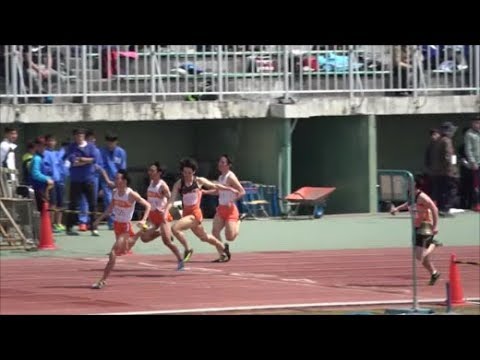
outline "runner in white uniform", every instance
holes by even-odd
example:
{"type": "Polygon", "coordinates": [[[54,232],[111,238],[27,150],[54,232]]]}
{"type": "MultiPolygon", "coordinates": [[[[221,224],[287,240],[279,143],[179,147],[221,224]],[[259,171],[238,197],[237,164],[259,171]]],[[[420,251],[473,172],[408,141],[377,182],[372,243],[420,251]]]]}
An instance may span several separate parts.
{"type": "Polygon", "coordinates": [[[224,244],[217,239],[212,235],[207,233],[202,225],[203,217],[202,211],[200,206],[202,194],[202,188],[205,187],[220,190],[231,191],[237,193],[236,189],[230,188],[217,183],[213,183],[205,178],[196,176],[197,164],[193,159],[186,158],[180,162],[180,169],[182,173],[182,177],[174,185],[172,191],[172,195],[167,205],[168,211],[178,196],[181,195],[183,206],[183,217],[176,222],[172,228],[172,233],[182,244],[185,239],[184,231],[190,229],[200,240],[208,243],[215,247],[220,257],[214,262],[225,262],[230,260],[231,256],[229,251],[228,244],[224,244]]]}
{"type": "Polygon", "coordinates": [[[116,175],[115,182],[116,187],[113,192],[112,201],[106,210],[96,221],[96,226],[106,217],[113,213],[115,217],[114,226],[115,237],[116,239],[109,255],[109,260],[105,268],[102,278],[91,287],[99,290],[106,284],[106,280],[114,266],[116,261],[116,257],[126,254],[129,249],[129,239],[138,237],[140,233],[135,234],[131,223],[132,216],[135,210],[136,201],[144,206],[145,212],[142,220],[137,224],[140,228],[144,228],[146,220],[150,214],[151,205],[136,192],[128,187],[130,180],[126,170],[119,170],[116,175]]]}
{"type": "Polygon", "coordinates": [[[234,193],[230,191],[220,190],[207,190],[203,193],[210,194],[218,194],[219,207],[218,205],[212,226],[212,235],[216,238],[222,241],[221,234],[222,229],[225,228],[225,237],[227,241],[234,241],[239,234],[240,224],[243,217],[239,214],[236,204],[237,201],[245,195],[245,191],[235,174],[231,170],[232,162],[228,155],[225,154],[220,156],[218,163],[218,169],[221,174],[218,179],[218,182],[224,186],[236,189],[239,193],[234,193]]]}
{"type": "Polygon", "coordinates": [[[170,190],[166,182],[161,179],[165,171],[157,161],[149,166],[148,171],[151,181],[147,191],[147,199],[152,208],[148,220],[151,227],[140,235],[140,239],[144,242],[149,242],[161,236],[164,244],[173,252],[177,259],[178,263],[177,269],[181,271],[184,267],[184,261],[188,261],[193,251],[189,246],[188,242],[185,238],[181,242],[184,248],[184,256],[181,255],[177,247],[173,242],[170,225],[169,223],[173,221],[173,218],[166,208],[171,195],[170,190]]]}

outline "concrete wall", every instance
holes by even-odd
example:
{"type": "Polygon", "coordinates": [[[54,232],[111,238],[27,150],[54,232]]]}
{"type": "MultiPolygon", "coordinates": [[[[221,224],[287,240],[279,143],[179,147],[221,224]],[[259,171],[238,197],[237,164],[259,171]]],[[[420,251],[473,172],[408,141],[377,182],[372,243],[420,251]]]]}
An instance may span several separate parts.
{"type": "Polygon", "coordinates": [[[176,167],[179,159],[183,156],[188,155],[193,153],[193,130],[188,122],[156,123],[137,122],[116,124],[115,123],[97,122],[95,124],[89,123],[61,124],[32,124],[25,127],[25,134],[26,138],[32,138],[38,134],[45,134],[50,133],[55,135],[58,140],[70,139],[72,131],[75,127],[91,128],[95,131],[97,138],[97,146],[105,146],[104,136],[109,131],[115,132],[119,137],[119,145],[123,147],[127,150],[128,159],[128,166],[133,167],[144,166],[151,161],[158,160],[170,167],[176,167]]]}
{"type": "Polygon", "coordinates": [[[296,103],[288,105],[279,104],[275,101],[267,100],[257,94],[251,93],[244,95],[244,99],[233,100],[227,95],[225,101],[201,101],[197,102],[179,101],[162,101],[159,97],[158,102],[152,104],[149,99],[134,99],[122,98],[123,102],[119,102],[118,96],[96,98],[103,103],[79,104],[64,103],[47,105],[38,104],[18,105],[0,104],[0,123],[11,123],[16,121],[26,123],[56,123],[86,121],[145,121],[199,119],[254,119],[271,117],[276,118],[305,118],[329,116],[381,115],[430,114],[465,113],[480,112],[480,103],[478,95],[454,95],[437,96],[433,94],[426,99],[422,98],[416,103],[412,97],[368,96],[363,99],[356,97],[352,99],[345,95],[333,96],[326,94],[317,94],[306,97],[294,95],[296,103]]]}
{"type": "Polygon", "coordinates": [[[454,139],[454,144],[457,149],[463,143],[462,128],[470,125],[473,114],[444,114],[440,115],[415,115],[393,116],[377,116],[377,137],[378,169],[402,169],[409,170],[415,173],[423,170],[424,152],[429,142],[429,129],[440,126],[445,121],[450,121],[457,125],[458,129],[454,139]]]}
{"type": "MultiPolygon", "coordinates": [[[[140,170],[135,178],[136,185],[143,176],[143,168],[151,161],[158,160],[167,165],[170,171],[176,172],[179,159],[191,155],[199,160],[206,175],[213,175],[218,154],[227,153],[233,157],[239,179],[278,185],[278,157],[281,147],[282,119],[268,118],[244,119],[114,122],[73,122],[34,124],[15,124],[19,129],[18,168],[21,156],[25,150],[25,142],[39,134],[52,133],[61,141],[70,137],[74,127],[92,127],[96,130],[99,146],[104,144],[103,138],[108,129],[118,133],[121,146],[127,149],[129,166],[140,170]]],[[[292,139],[292,190],[305,185],[318,186],[334,186],[338,189],[332,196],[327,209],[328,213],[361,212],[368,211],[371,202],[372,160],[372,149],[368,146],[374,143],[368,138],[373,128],[368,126],[368,116],[317,117],[299,120],[292,139]]],[[[457,147],[462,143],[461,127],[468,126],[473,114],[376,116],[378,169],[405,169],[415,172],[422,171],[424,150],[429,140],[428,130],[448,120],[460,127],[454,140],[457,147]]],[[[2,122],[0,128],[1,134],[6,124],[2,122]]]]}
{"type": "Polygon", "coordinates": [[[367,116],[351,117],[328,117],[299,120],[293,135],[292,156],[292,188],[296,189],[305,186],[332,186],[337,188],[330,199],[326,211],[332,213],[369,212],[369,129],[367,116]]]}
{"type": "Polygon", "coordinates": [[[282,128],[282,119],[243,119],[241,120],[222,120],[198,121],[194,123],[195,143],[195,153],[198,158],[211,163],[214,168],[219,155],[225,153],[232,157],[234,162],[234,170],[241,180],[248,180],[261,183],[278,185],[278,155],[281,145],[280,137],[282,128]]]}
{"type": "MultiPolygon", "coordinates": [[[[17,161],[25,151],[25,142],[41,134],[54,134],[60,143],[64,140],[71,139],[72,130],[77,127],[90,128],[94,129],[96,133],[98,146],[105,146],[104,136],[109,130],[117,133],[119,137],[119,144],[127,150],[128,167],[134,169],[134,185],[142,180],[138,177],[143,175],[143,170],[149,162],[157,160],[166,165],[169,171],[176,172],[179,160],[186,156],[192,156],[199,161],[201,175],[208,176],[215,176],[216,162],[220,154],[227,153],[233,158],[235,165],[235,170],[240,179],[276,185],[278,177],[278,153],[280,149],[280,135],[282,119],[250,119],[230,120],[163,121],[149,122],[142,121],[134,122],[93,122],[34,124],[19,124],[19,145],[17,161]]],[[[3,134],[3,125],[0,129],[3,134]]]]}

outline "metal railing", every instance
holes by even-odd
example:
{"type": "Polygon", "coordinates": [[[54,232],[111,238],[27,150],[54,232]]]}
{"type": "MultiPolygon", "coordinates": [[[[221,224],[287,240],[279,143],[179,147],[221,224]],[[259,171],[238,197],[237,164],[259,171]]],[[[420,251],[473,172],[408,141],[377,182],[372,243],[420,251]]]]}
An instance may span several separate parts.
{"type": "Polygon", "coordinates": [[[347,96],[353,99],[376,95],[387,96],[394,95],[420,97],[435,94],[475,94],[480,97],[480,46],[468,45],[453,46],[435,45],[408,45],[346,45],[332,46],[310,45],[241,45],[187,46],[145,45],[105,46],[99,45],[35,46],[7,45],[2,48],[0,76],[0,100],[14,103],[31,102],[79,102],[83,103],[121,100],[140,101],[191,100],[223,100],[231,98],[245,98],[272,97],[281,98],[329,95],[347,96]]]}

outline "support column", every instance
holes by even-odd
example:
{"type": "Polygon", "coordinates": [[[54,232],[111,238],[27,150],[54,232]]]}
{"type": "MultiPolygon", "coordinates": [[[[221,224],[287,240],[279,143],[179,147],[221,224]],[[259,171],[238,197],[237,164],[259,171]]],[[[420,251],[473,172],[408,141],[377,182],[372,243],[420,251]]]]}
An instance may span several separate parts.
{"type": "Polygon", "coordinates": [[[291,178],[292,168],[291,164],[292,150],[292,145],[291,141],[293,132],[297,123],[297,118],[292,121],[288,119],[282,119],[283,123],[281,134],[281,144],[282,144],[279,156],[279,182],[278,180],[279,187],[280,197],[284,197],[291,193],[291,178]]]}
{"type": "Polygon", "coordinates": [[[377,170],[377,137],[376,116],[372,114],[368,116],[368,156],[369,178],[369,213],[376,213],[378,210],[377,170]]]}

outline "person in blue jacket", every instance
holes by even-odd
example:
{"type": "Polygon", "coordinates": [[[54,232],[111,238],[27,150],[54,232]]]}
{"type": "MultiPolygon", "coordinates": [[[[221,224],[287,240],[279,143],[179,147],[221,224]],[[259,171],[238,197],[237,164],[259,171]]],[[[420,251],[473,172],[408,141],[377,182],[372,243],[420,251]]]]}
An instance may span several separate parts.
{"type": "Polygon", "coordinates": [[[70,164],[70,177],[69,212],[67,217],[66,228],[67,235],[79,235],[72,229],[76,221],[76,217],[74,212],[78,206],[82,195],[86,196],[88,205],[88,209],[91,214],[90,219],[90,228],[93,236],[99,236],[98,232],[94,226],[95,218],[94,212],[95,208],[94,181],[94,176],[96,157],[96,146],[87,142],[85,138],[86,132],[84,129],[76,129],[73,131],[74,141],[67,149],[64,156],[64,160],[68,160],[70,164]]]}
{"type": "MultiPolygon", "coordinates": [[[[115,134],[110,132],[106,134],[105,139],[107,143],[107,146],[101,149],[103,168],[112,182],[115,178],[116,173],[121,169],[126,170],[127,168],[127,158],[126,151],[118,145],[118,136],[115,134]]],[[[102,178],[100,180],[100,186],[104,195],[103,198],[104,208],[108,207],[112,199],[112,190],[102,178]]],[[[113,229],[113,218],[111,215],[108,219],[108,223],[109,229],[113,229]]]]}
{"type": "Polygon", "coordinates": [[[54,186],[54,182],[51,177],[46,174],[47,169],[46,168],[44,160],[44,154],[46,146],[45,139],[44,137],[37,137],[34,142],[35,146],[35,153],[30,163],[30,170],[29,175],[31,179],[31,183],[34,190],[37,208],[41,212],[45,202],[47,202],[48,196],[47,191],[54,186]]]}
{"type": "MultiPolygon", "coordinates": [[[[102,166],[103,163],[100,151],[96,145],[96,138],[95,134],[93,130],[90,129],[86,131],[86,141],[91,144],[95,146],[95,164],[96,166],[92,169],[93,173],[93,184],[94,200],[94,204],[95,210],[97,207],[97,203],[99,188],[100,173],[96,170],[97,166],[103,167],[102,166]]],[[[84,194],[81,198],[80,203],[79,226],[79,231],[87,231],[87,224],[89,223],[90,215],[86,212],[88,212],[88,203],[84,194]]]]}
{"type": "MultiPolygon", "coordinates": [[[[44,162],[46,169],[46,174],[51,177],[55,184],[50,194],[50,209],[61,209],[63,205],[64,183],[60,181],[62,174],[62,163],[57,150],[55,150],[57,142],[55,136],[49,134],[45,136],[46,148],[44,152],[44,162]]],[[[56,212],[52,213],[52,223],[54,232],[64,231],[66,229],[62,224],[62,214],[61,210],[56,212]]]]}

